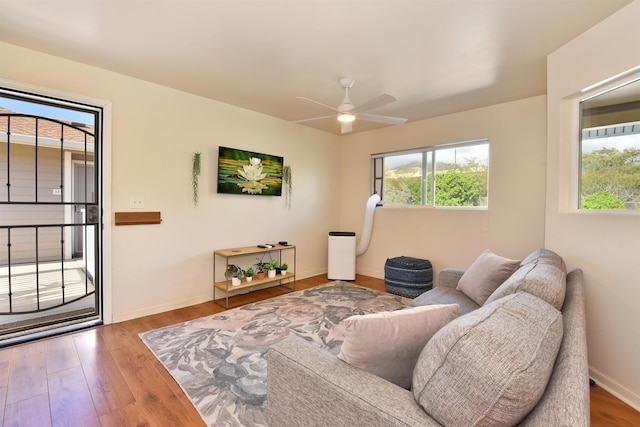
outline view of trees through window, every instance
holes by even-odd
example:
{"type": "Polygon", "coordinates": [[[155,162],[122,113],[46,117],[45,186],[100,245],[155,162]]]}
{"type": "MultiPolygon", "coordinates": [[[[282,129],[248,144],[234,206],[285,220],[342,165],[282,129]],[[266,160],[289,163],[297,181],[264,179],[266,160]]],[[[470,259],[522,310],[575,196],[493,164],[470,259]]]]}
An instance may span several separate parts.
{"type": "Polygon", "coordinates": [[[384,155],[383,201],[385,205],[428,205],[440,207],[488,207],[488,193],[489,143],[484,139],[482,142],[426,149],[422,151],[384,155]]]}
{"type": "Polygon", "coordinates": [[[582,131],[581,135],[580,202],[580,209],[615,209],[640,210],[640,79],[581,102],[582,131]]]}

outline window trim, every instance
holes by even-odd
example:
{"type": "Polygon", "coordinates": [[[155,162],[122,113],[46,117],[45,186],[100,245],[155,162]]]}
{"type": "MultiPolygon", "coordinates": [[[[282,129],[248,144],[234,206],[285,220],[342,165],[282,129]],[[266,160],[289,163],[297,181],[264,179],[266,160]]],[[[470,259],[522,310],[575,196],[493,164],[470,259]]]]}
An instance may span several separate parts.
{"type": "Polygon", "coordinates": [[[375,153],[371,155],[372,163],[372,193],[380,195],[382,206],[389,208],[421,208],[436,209],[459,210],[488,210],[489,206],[489,175],[490,153],[490,139],[487,137],[450,143],[446,143],[432,146],[379,153],[375,153]],[[435,206],[435,196],[436,152],[456,148],[462,148],[479,145],[487,145],[489,148],[489,154],[487,158],[487,202],[486,206],[435,206]],[[419,154],[423,153],[422,170],[422,177],[423,181],[422,190],[422,200],[426,200],[427,191],[426,187],[427,175],[427,155],[431,152],[432,169],[430,173],[432,177],[430,193],[432,198],[429,202],[416,205],[403,204],[385,205],[383,197],[384,187],[384,158],[390,156],[397,156],[413,154],[419,154]]]}
{"type": "MultiPolygon", "coordinates": [[[[582,180],[583,124],[583,103],[593,98],[635,82],[640,82],[640,67],[634,67],[634,68],[607,79],[601,82],[589,86],[581,90],[578,95],[573,98],[573,107],[575,114],[575,118],[572,125],[575,137],[572,163],[574,167],[571,180],[572,184],[570,192],[571,202],[569,212],[585,215],[640,215],[640,210],[624,209],[585,209],[581,207],[582,180]]],[[[561,206],[560,212],[564,211],[561,206]]]]}

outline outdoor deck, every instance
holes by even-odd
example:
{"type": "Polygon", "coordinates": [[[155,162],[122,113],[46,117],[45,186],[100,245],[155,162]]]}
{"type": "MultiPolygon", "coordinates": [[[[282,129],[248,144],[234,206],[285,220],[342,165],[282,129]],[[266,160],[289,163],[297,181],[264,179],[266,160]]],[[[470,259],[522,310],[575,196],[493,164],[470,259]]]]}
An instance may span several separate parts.
{"type": "Polygon", "coordinates": [[[60,262],[33,264],[23,264],[11,267],[11,298],[9,294],[9,273],[7,265],[0,267],[0,336],[17,328],[38,323],[41,319],[47,321],[57,318],[64,318],[69,313],[91,312],[95,307],[95,287],[92,279],[85,275],[83,259],[64,261],[64,272],[60,262]]]}

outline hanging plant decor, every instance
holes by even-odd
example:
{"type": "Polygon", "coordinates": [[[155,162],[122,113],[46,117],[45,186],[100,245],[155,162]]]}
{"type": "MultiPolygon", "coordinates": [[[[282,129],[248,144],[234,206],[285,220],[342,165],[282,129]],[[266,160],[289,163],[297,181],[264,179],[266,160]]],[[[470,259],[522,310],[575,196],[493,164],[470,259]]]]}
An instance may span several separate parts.
{"type": "Polygon", "coordinates": [[[291,209],[292,191],[292,175],[290,166],[284,166],[282,172],[282,177],[283,181],[286,185],[285,190],[285,204],[288,209],[291,209]]]}
{"type": "Polygon", "coordinates": [[[192,159],[192,194],[194,206],[198,207],[198,198],[199,194],[198,183],[199,177],[201,170],[201,152],[194,152],[192,159]]]}

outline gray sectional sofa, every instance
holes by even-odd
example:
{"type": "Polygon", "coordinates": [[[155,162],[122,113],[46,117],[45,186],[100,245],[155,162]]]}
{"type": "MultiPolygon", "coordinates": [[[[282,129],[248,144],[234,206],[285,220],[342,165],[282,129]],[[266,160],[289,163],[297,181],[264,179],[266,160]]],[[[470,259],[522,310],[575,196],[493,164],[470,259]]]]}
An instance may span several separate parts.
{"type": "Polygon", "coordinates": [[[582,270],[567,272],[564,260],[552,251],[539,249],[514,266],[514,271],[501,265],[499,284],[478,291],[473,279],[488,273],[478,269],[480,258],[467,270],[445,269],[439,275],[439,281],[433,289],[413,300],[412,305],[458,304],[458,316],[436,332],[425,345],[413,370],[412,389],[405,389],[377,375],[348,363],[297,338],[290,338],[272,347],[268,354],[268,413],[270,426],[424,426],[511,425],[534,426],[588,426],[590,422],[589,393],[584,296],[582,270]],[[475,269],[477,274],[464,274],[475,269]]]}

